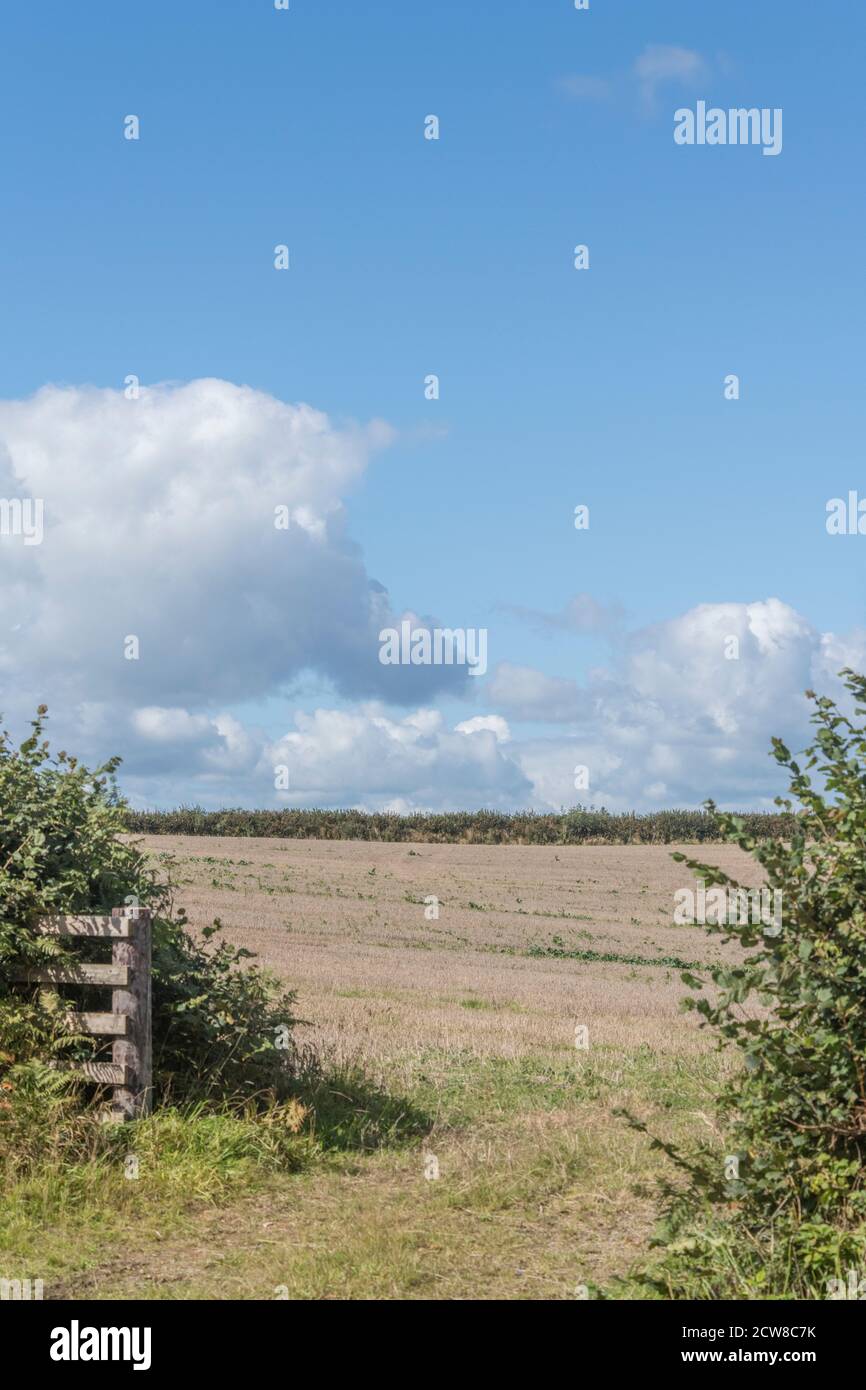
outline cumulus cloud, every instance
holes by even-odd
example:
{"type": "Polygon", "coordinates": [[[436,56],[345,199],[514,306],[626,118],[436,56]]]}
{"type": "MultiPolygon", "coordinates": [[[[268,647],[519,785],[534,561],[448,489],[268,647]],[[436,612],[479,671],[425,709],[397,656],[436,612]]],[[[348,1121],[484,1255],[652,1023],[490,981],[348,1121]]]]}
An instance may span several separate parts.
{"type": "Polygon", "coordinates": [[[587,700],[576,681],[547,675],[531,667],[502,662],[496,666],[485,692],[488,702],[506,710],[508,715],[518,720],[551,723],[569,723],[577,720],[589,710],[587,700]]]}
{"type": "Polygon", "coordinates": [[[479,805],[512,806],[531,796],[531,786],[515,762],[502,752],[500,736],[504,720],[493,726],[460,731],[449,729],[439,711],[422,710],[396,721],[374,708],[349,712],[319,709],[312,715],[296,715],[297,729],[269,748],[266,757],[289,766],[291,781],[289,796],[323,805],[339,804],[347,796],[352,804],[383,805],[400,795],[420,807],[479,805]]]}
{"type": "MultiPolygon", "coordinates": [[[[704,605],[621,639],[612,669],[591,671],[585,683],[502,662],[479,696],[489,710],[448,726],[441,711],[425,706],[396,719],[379,701],[347,709],[322,708],[294,714],[294,728],[274,739],[228,715],[204,716],[176,708],[143,707],[131,713],[126,737],[129,787],[138,803],[175,804],[180,798],[205,804],[358,806],[370,809],[555,809],[587,803],[621,809],[700,805],[709,795],[728,807],[768,806],[784,784],[769,753],[770,736],[778,734],[799,748],[808,736],[808,686],[839,694],[836,672],[845,664],[866,668],[866,631],[821,634],[787,604],[771,599],[753,603],[704,605]],[[278,766],[289,770],[289,790],[276,792],[273,779],[278,766]],[[523,737],[510,721],[546,726],[546,732],[523,737]],[[590,787],[574,782],[578,767],[589,769],[590,787]]],[[[95,725],[101,715],[94,705],[88,715],[95,725]]]]}
{"type": "Polygon", "coordinates": [[[840,666],[866,667],[866,631],[822,633],[782,600],[703,605],[639,631],[625,632],[621,610],[580,593],[557,612],[511,610],[541,632],[605,634],[611,646],[608,665],[580,679],[502,660],[482,686],[454,666],[382,666],[377,633],[401,621],[347,531],[344,499],[390,434],[383,424],[339,429],[310,406],[290,406],[249,388],[209,380],[145,390],[136,402],[115,391],[46,388],[27,401],[0,403],[0,496],[45,499],[43,543],[26,547],[6,535],[0,544],[0,709],[23,724],[39,700],[48,700],[57,740],[87,758],[120,752],[123,782],[138,804],[272,805],[278,803],[414,808],[557,808],[587,801],[615,808],[698,804],[709,795],[728,805],[765,805],[781,785],[767,751],[773,733],[800,747],[808,734],[805,688],[834,692],[840,666]],[[306,673],[335,691],[334,707],[288,712],[288,699],[306,673]],[[443,695],[473,702],[449,723],[433,705],[443,695]],[[124,641],[132,634],[140,641],[140,660],[124,660],[124,641]],[[575,789],[576,765],[590,768],[590,788],[575,789]],[[276,791],[275,767],[289,768],[288,792],[276,791]],[[289,530],[274,529],[276,506],[287,508],[289,530]],[[270,727],[257,727],[254,713],[267,705],[270,727]],[[272,725],[280,696],[287,708],[284,723],[272,725]]]}
{"type": "Polygon", "coordinates": [[[840,695],[837,673],[844,665],[866,668],[866,634],[861,629],[842,637],[817,631],[790,606],[773,597],[760,602],[701,605],[677,617],[630,634],[619,646],[615,669],[593,672],[585,685],[500,663],[488,684],[487,696],[509,719],[556,722],[570,727],[567,736],[513,742],[513,754],[533,785],[536,802],[558,807],[575,802],[573,767],[579,763],[590,768],[591,785],[580,799],[617,808],[698,804],[710,795],[726,804],[768,804],[783,785],[768,752],[772,735],[781,735],[797,747],[807,738],[809,708],[803,692],[810,687],[840,695]]]}
{"type": "Polygon", "coordinates": [[[757,603],[701,605],[674,620],[642,630],[629,639],[626,655],[629,683],[644,700],[661,702],[679,725],[697,731],[734,737],[741,731],[766,726],[769,717],[789,722],[804,709],[802,693],[811,682],[814,663],[821,652],[821,637],[802,616],[776,598],[757,603]]]}
{"type": "Polygon", "coordinates": [[[28,400],[0,402],[0,495],[44,498],[45,532],[42,544],[27,547],[7,537],[0,547],[0,708],[27,707],[38,697],[66,710],[97,700],[114,708],[208,708],[272,694],[308,670],[326,678],[340,694],[410,703],[463,685],[466,672],[454,667],[385,667],[379,662],[378,632],[401,617],[391,612],[386,590],[367,575],[360,550],[347,533],[343,499],[362,476],[372,452],[390,442],[391,430],[381,422],[339,429],[308,405],[288,405],[260,391],[218,380],[143,388],[137,400],[115,390],[45,387],[28,400]],[[124,659],[124,641],[138,638],[139,660],[124,659]],[[277,508],[285,508],[286,530],[274,527],[277,508]]]}
{"type": "Polygon", "coordinates": [[[399,718],[393,718],[376,702],[349,710],[322,708],[294,715],[295,727],[278,739],[268,739],[260,730],[246,729],[225,715],[204,721],[185,719],[179,710],[147,710],[134,716],[135,745],[130,748],[130,789],[134,802],[175,804],[178,761],[194,799],[208,805],[360,807],[366,809],[454,809],[485,806],[508,808],[529,803],[533,788],[518,764],[502,747],[508,740],[508,724],[500,717],[481,717],[450,728],[439,711],[424,707],[399,718]],[[277,773],[286,768],[289,787],[276,789],[277,773]]]}
{"type": "Polygon", "coordinates": [[[499,743],[509,742],[511,737],[510,729],[506,720],[496,714],[486,716],[476,716],[461,722],[455,726],[457,732],[471,734],[483,730],[488,730],[493,733],[499,743]]]}

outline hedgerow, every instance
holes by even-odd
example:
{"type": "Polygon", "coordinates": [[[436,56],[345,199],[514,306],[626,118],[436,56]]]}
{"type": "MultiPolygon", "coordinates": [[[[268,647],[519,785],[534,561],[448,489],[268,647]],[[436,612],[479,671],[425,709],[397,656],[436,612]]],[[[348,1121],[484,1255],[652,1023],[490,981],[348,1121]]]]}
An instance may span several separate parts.
{"type": "MultiPolygon", "coordinates": [[[[716,819],[705,810],[671,810],[646,813],[612,813],[603,809],[577,808],[558,814],[554,813],[475,811],[402,815],[351,810],[281,809],[208,811],[198,807],[182,807],[175,810],[127,811],[126,826],[132,833],[210,836],[245,836],[370,841],[499,844],[515,843],[539,845],[713,843],[723,839],[716,819]]],[[[757,841],[792,834],[797,819],[788,813],[759,812],[740,815],[743,825],[757,841]]]]}

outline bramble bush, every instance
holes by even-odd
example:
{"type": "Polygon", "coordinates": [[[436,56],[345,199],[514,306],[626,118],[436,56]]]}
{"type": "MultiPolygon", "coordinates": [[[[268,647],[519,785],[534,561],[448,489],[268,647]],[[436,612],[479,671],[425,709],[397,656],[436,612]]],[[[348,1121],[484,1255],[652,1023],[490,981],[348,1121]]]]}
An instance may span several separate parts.
{"type": "MultiPolygon", "coordinates": [[[[209,940],[221,927],[218,921],[204,932],[204,945],[188,934],[184,913],[175,909],[171,885],[159,882],[140,849],[124,836],[126,810],[114,784],[118,758],[91,772],[63,751],[54,758],[43,736],[47,711],[40,706],[29,738],[16,749],[5,731],[0,731],[0,1121],[12,1122],[44,1101],[63,1104],[78,1085],[47,1066],[50,1061],[84,1055],[94,1045],[63,1022],[63,1013],[83,999],[73,986],[60,1011],[57,994],[14,983],[13,976],[63,957],[69,949],[59,940],[37,936],[32,928],[40,917],[58,913],[106,913],[128,901],[150,908],[153,914],[153,1045],[155,1101],[236,1100],[263,1094],[279,1101],[290,1093],[293,1056],[291,1041],[294,999],[269,973],[246,961],[253,953],[209,940]]],[[[94,941],[83,946],[94,957],[107,943],[94,941]]]]}
{"type": "MultiPolygon", "coordinates": [[[[741,963],[712,969],[713,994],[684,1000],[717,1035],[719,1047],[736,1047],[743,1061],[720,1096],[719,1117],[728,1142],[724,1155],[706,1145],[688,1157],[655,1140],[690,1176],[685,1188],[668,1185],[662,1243],[666,1254],[649,1281],[669,1297],[824,1297],[827,1281],[866,1264],[866,824],[866,678],[847,668],[840,673],[854,704],[850,720],[831,699],[809,692],[817,734],[799,762],[780,739],[772,739],[772,756],[788,771],[790,797],[775,800],[788,813],[799,803],[792,834],[760,844],[736,816],[718,813],[707,803],[725,839],[753,855],[765,870],[768,886],[782,893],[781,931],[755,923],[708,924],[706,929],[746,949],[741,963]]],[[[741,886],[721,870],[678,853],[673,855],[710,883],[735,890],[741,886]]],[[[707,982],[694,972],[681,976],[691,989],[704,989],[707,982]]]]}

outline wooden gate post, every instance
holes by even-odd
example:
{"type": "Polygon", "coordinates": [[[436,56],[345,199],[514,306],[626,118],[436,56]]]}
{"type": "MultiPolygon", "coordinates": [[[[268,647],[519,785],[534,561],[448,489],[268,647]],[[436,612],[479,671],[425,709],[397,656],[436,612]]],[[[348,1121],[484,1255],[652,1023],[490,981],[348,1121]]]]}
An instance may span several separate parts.
{"type": "Polygon", "coordinates": [[[125,1069],[125,1081],[114,1089],[113,1113],[115,1118],[124,1120],[135,1119],[150,1113],[152,1100],[151,979],[152,924],[150,910],[133,907],[113,909],[112,917],[126,918],[129,923],[129,937],[114,939],[112,946],[112,964],[128,968],[127,986],[112,989],[112,1013],[124,1015],[127,1021],[125,1034],[115,1039],[112,1045],[112,1061],[125,1069]]]}

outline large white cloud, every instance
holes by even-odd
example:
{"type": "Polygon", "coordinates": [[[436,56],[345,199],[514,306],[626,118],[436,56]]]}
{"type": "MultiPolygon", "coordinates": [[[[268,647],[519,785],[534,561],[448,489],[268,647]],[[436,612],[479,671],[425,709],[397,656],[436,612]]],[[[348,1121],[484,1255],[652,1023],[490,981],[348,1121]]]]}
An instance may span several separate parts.
{"type": "Polygon", "coordinates": [[[184,767],[188,798],[210,805],[354,807],[405,810],[491,806],[508,809],[529,804],[534,790],[528,778],[503,746],[509,739],[508,725],[500,716],[467,721],[451,729],[437,709],[421,709],[395,719],[378,704],[366,704],[350,710],[322,709],[295,715],[295,728],[275,741],[227,716],[202,720],[177,709],[147,709],[133,715],[129,787],[135,802],[172,804],[179,799],[176,792],[178,766],[184,767]]]}
{"type": "Polygon", "coordinates": [[[509,806],[525,804],[533,789],[515,761],[507,756],[501,746],[509,734],[504,721],[498,720],[495,727],[448,729],[439,711],[420,710],[396,722],[374,708],[349,713],[318,709],[313,716],[297,715],[297,728],[267,750],[268,759],[288,766],[298,797],[308,803],[312,796],[319,804],[339,804],[341,796],[356,804],[389,805],[398,795],[417,807],[478,805],[509,806]]]}
{"type": "Polygon", "coordinates": [[[295,714],[295,727],[275,741],[227,716],[207,720],[175,709],[144,709],[133,715],[132,788],[139,800],[177,801],[177,767],[186,768],[187,797],[208,804],[360,806],[370,809],[561,808],[581,803],[622,809],[701,804],[709,795],[728,807],[769,806],[785,784],[769,752],[771,736],[782,735],[796,748],[807,739],[809,707],[803,692],[809,685],[839,694],[836,674],[842,665],[866,666],[866,631],[842,637],[818,632],[790,607],[773,599],[751,604],[702,605],[674,619],[632,634],[617,648],[611,670],[594,672],[585,685],[515,665],[500,664],[478,699],[489,711],[447,726],[440,712],[426,707],[397,720],[376,704],[295,714]],[[519,736],[520,722],[548,725],[545,735],[519,736]],[[276,768],[288,769],[289,792],[274,791],[276,768]],[[589,786],[575,785],[577,770],[588,770],[589,786]]]}
{"type": "Polygon", "coordinates": [[[0,402],[0,496],[44,498],[45,528],[43,543],[29,547],[6,536],[0,544],[0,709],[44,698],[65,712],[92,701],[119,712],[134,706],[209,706],[268,696],[307,669],[331,681],[341,694],[407,701],[461,686],[466,674],[452,667],[385,667],[378,661],[378,630],[394,621],[383,586],[368,579],[359,547],[346,534],[343,498],[363,473],[372,450],[388,442],[391,432],[383,423],[339,429],[307,405],[288,405],[262,392],[216,380],[198,380],[185,385],[144,388],[136,400],[117,390],[46,387],[25,401],[0,402]],[[140,642],[139,660],[125,660],[124,639],[132,635],[140,642]],[[287,508],[288,530],[274,527],[276,507],[287,508]]]}
{"type": "Polygon", "coordinates": [[[774,598],[759,602],[700,605],[680,616],[629,635],[616,647],[611,670],[594,672],[586,685],[503,663],[493,673],[486,692],[506,718],[568,725],[569,734],[514,743],[514,754],[532,782],[537,803],[555,806],[590,802],[615,808],[698,804],[707,797],[742,806],[768,804],[782,788],[781,774],[768,756],[771,736],[780,735],[797,747],[808,738],[809,705],[803,693],[810,687],[839,696],[838,671],[845,665],[866,669],[866,631],[855,631],[843,637],[817,631],[791,607],[774,598]],[[589,768],[589,789],[575,789],[574,767],[589,768]]]}
{"type": "Polygon", "coordinates": [[[0,535],[0,708],[21,726],[39,699],[50,703],[57,738],[85,757],[121,752],[124,781],[140,804],[304,804],[447,808],[482,806],[556,808],[586,801],[615,808],[700,803],[708,794],[727,804],[764,804],[781,786],[767,751],[773,733],[798,746],[807,736],[806,686],[833,691],[840,666],[866,667],[866,633],[822,633],[780,599],[701,606],[638,632],[625,632],[622,611],[580,594],[555,614],[517,610],[535,629],[577,646],[586,632],[608,637],[611,660],[583,681],[502,660],[484,685],[454,667],[381,665],[378,631],[397,622],[384,589],[368,577],[359,548],[347,534],[343,500],[390,433],[384,424],[338,429],[321,413],[218,380],[145,389],[137,401],[111,390],[46,388],[24,402],[0,402],[0,497],[37,497],[45,501],[45,535],[38,546],[0,535]],[[273,703],[306,671],[334,690],[343,707],[289,712],[273,737],[273,703]],[[451,726],[431,704],[441,694],[461,694],[473,704],[451,726]],[[264,731],[238,710],[267,704],[271,729],[264,731]],[[140,640],[140,660],[124,660],[124,639],[133,633],[140,640]],[[274,768],[289,768],[289,793],[274,789],[274,768]],[[289,530],[274,528],[276,506],[289,509],[289,530]],[[576,766],[589,768],[590,787],[574,786],[576,766]],[[398,718],[388,708],[396,703],[415,711],[398,718]]]}

